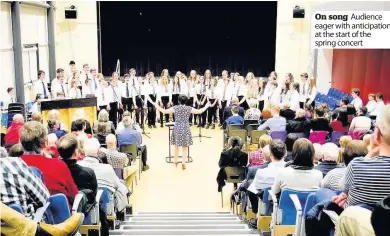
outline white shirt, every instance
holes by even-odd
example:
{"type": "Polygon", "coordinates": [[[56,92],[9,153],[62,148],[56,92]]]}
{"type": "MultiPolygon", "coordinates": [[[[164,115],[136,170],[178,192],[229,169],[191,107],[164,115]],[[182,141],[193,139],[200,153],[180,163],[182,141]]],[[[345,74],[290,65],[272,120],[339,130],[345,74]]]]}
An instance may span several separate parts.
{"type": "Polygon", "coordinates": [[[194,97],[195,93],[195,86],[190,85],[189,87],[187,84],[185,94],[188,98],[190,98],[194,97]]]}
{"type": "MultiPolygon", "coordinates": [[[[219,89],[218,92],[219,90],[218,97],[219,97],[221,101],[227,101],[227,103],[231,103],[230,102],[232,95],[232,88],[231,90],[232,86],[229,84],[225,84],[223,83],[219,89]]],[[[228,107],[228,104],[227,105],[228,107]]]]}
{"type": "Polygon", "coordinates": [[[236,84],[233,90],[233,94],[237,96],[238,98],[238,96],[242,96],[246,97],[247,91],[247,86],[244,84],[243,84],[240,83],[236,84]]]}
{"type": "Polygon", "coordinates": [[[307,97],[308,99],[308,95],[309,85],[310,85],[308,80],[304,83],[300,83],[300,90],[299,88],[300,94],[300,100],[298,101],[302,102],[306,102],[307,97]]]}
{"type": "Polygon", "coordinates": [[[206,94],[207,98],[210,99],[216,99],[217,97],[217,90],[214,86],[214,88],[211,87],[207,89],[206,94]]]}
{"type": "Polygon", "coordinates": [[[200,84],[198,84],[195,86],[195,90],[197,95],[206,95],[207,87],[206,85],[202,84],[198,83],[200,84]]]}
{"type": "Polygon", "coordinates": [[[81,86],[85,86],[85,80],[88,78],[92,78],[92,76],[89,72],[85,72],[83,70],[79,77],[80,83],[81,81],[81,86]]]}
{"type": "Polygon", "coordinates": [[[122,86],[119,86],[120,92],[122,98],[134,98],[137,94],[134,87],[130,81],[125,81],[125,82],[120,85],[122,86]],[[127,95],[127,90],[128,88],[129,96],[127,96],[127,95]]]}
{"type": "Polygon", "coordinates": [[[6,96],[3,102],[4,108],[4,109],[8,109],[8,105],[11,103],[13,103],[17,102],[17,100],[15,96],[12,97],[8,94],[6,94],[6,96]]]}
{"type": "Polygon", "coordinates": [[[112,97],[112,91],[110,87],[110,86],[106,88],[102,86],[101,85],[97,91],[96,90],[97,104],[99,106],[107,106],[109,104],[109,100],[108,98],[112,97]]]}
{"type": "Polygon", "coordinates": [[[147,83],[149,84],[146,84],[145,89],[145,94],[152,95],[156,96],[158,93],[159,86],[158,86],[157,82],[152,83],[154,84],[147,83]]]}
{"type": "Polygon", "coordinates": [[[295,90],[293,91],[291,90],[289,91],[290,95],[289,103],[290,105],[290,109],[295,111],[299,109],[300,108],[299,104],[300,100],[300,96],[298,92],[295,90]]]}
{"type": "Polygon", "coordinates": [[[371,119],[369,117],[363,116],[358,116],[354,118],[353,118],[351,122],[349,130],[350,132],[355,131],[369,131],[371,127],[372,123],[371,119]]]}
{"type": "MultiPolygon", "coordinates": [[[[51,79],[51,88],[55,87],[59,82],[60,81],[56,78],[55,77],[52,81],[51,79]]],[[[65,81],[64,82],[65,84],[65,81]]]]}
{"type": "Polygon", "coordinates": [[[184,85],[183,87],[182,84],[181,85],[179,81],[179,85],[175,85],[172,83],[169,84],[169,88],[172,94],[182,94],[183,90],[184,85]]]}
{"type": "Polygon", "coordinates": [[[381,112],[385,106],[384,102],[382,101],[377,101],[376,108],[371,114],[371,115],[375,115],[378,116],[381,112]]]}
{"type": "Polygon", "coordinates": [[[92,94],[95,94],[96,92],[99,88],[100,87],[99,80],[97,77],[93,77],[95,78],[91,78],[92,82],[91,90],[92,94]]]}
{"type": "Polygon", "coordinates": [[[317,89],[315,85],[312,89],[311,94],[308,94],[309,101],[306,103],[310,103],[309,104],[313,102],[314,101],[317,94],[317,89]]]}
{"type": "Polygon", "coordinates": [[[272,105],[278,105],[280,102],[280,94],[276,88],[274,91],[270,90],[268,96],[268,102],[272,105]]]}
{"type": "Polygon", "coordinates": [[[48,98],[49,100],[51,97],[50,92],[49,92],[47,84],[45,81],[44,81],[39,80],[34,83],[34,96],[35,98],[37,94],[41,94],[43,95],[45,94],[44,92],[44,88],[46,91],[46,95],[48,98]]]}
{"type": "Polygon", "coordinates": [[[76,88],[73,88],[69,89],[68,95],[69,93],[69,98],[80,98],[82,97],[81,94],[80,88],[79,90],[76,86],[76,88]]]}
{"type": "Polygon", "coordinates": [[[357,97],[355,98],[351,101],[352,106],[353,104],[357,112],[363,105],[363,103],[360,97],[357,97]]]}
{"type": "Polygon", "coordinates": [[[111,91],[110,97],[109,95],[107,99],[109,103],[113,103],[118,102],[120,105],[121,103],[121,93],[119,87],[120,86],[117,86],[109,85],[107,89],[111,91]]]}
{"type": "Polygon", "coordinates": [[[167,96],[169,97],[169,101],[173,100],[172,99],[172,95],[171,93],[168,85],[166,86],[159,85],[158,88],[158,94],[157,101],[161,101],[161,97],[165,97],[167,96]]]}
{"type": "Polygon", "coordinates": [[[284,168],[285,164],[286,164],[285,161],[281,160],[282,161],[278,161],[269,163],[268,167],[263,169],[257,169],[255,177],[252,183],[254,186],[256,190],[264,189],[273,185],[276,175],[280,170],[284,168]]]}
{"type": "Polygon", "coordinates": [[[54,85],[53,87],[53,84],[51,89],[52,93],[52,97],[55,98],[57,97],[57,92],[64,92],[65,97],[68,97],[68,93],[66,83],[65,85],[65,81],[64,80],[61,84],[58,80],[54,85]]]}
{"type": "Polygon", "coordinates": [[[35,101],[29,111],[30,113],[39,112],[38,107],[38,102],[35,101]]]}
{"type": "Polygon", "coordinates": [[[90,87],[86,85],[82,87],[82,97],[84,98],[87,96],[85,95],[91,94],[95,95],[95,93],[92,89],[91,87],[95,86],[94,85],[90,85],[92,86],[90,87]]]}
{"type": "Polygon", "coordinates": [[[375,100],[371,100],[370,102],[369,100],[366,106],[367,110],[369,114],[373,113],[376,109],[377,105],[377,102],[375,100]]]}

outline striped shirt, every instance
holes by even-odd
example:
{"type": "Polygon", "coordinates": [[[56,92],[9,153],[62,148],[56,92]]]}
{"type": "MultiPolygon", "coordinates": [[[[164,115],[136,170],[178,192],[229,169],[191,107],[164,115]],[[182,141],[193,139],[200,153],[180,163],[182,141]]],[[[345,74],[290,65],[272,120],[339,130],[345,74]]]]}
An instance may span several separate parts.
{"type": "Polygon", "coordinates": [[[336,191],[341,189],[342,181],[345,175],[346,169],[347,168],[336,168],[332,170],[331,170],[326,174],[324,178],[321,182],[321,188],[327,188],[336,191]]]}
{"type": "Polygon", "coordinates": [[[348,195],[346,207],[361,204],[373,204],[390,195],[390,157],[379,156],[379,157],[368,159],[362,157],[356,158],[349,164],[346,171],[344,192],[348,195]]]}

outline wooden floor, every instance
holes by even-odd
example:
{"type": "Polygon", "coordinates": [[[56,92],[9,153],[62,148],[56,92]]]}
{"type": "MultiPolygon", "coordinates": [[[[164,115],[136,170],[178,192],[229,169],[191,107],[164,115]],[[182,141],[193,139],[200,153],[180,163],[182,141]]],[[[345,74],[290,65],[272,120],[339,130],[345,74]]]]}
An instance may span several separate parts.
{"type": "MultiPolygon", "coordinates": [[[[212,137],[209,139],[202,138],[201,143],[197,137],[193,139],[194,144],[190,148],[190,154],[194,161],[191,163],[187,164],[187,169],[183,171],[180,165],[176,168],[174,164],[166,163],[165,159],[168,155],[168,127],[152,129],[146,128],[146,132],[150,132],[150,139],[144,136],[143,137],[148,149],[148,164],[151,168],[147,171],[142,173],[141,179],[135,189],[132,198],[134,212],[210,212],[229,211],[229,196],[232,189],[232,185],[228,185],[224,187],[224,209],[221,205],[221,194],[217,192],[216,176],[219,170],[218,165],[219,156],[222,149],[222,135],[223,131],[218,128],[211,130],[202,129],[202,135],[206,135],[212,137]]],[[[199,129],[194,126],[192,126],[192,136],[198,135],[199,129]]],[[[173,154],[173,145],[172,147],[172,156],[173,154]]]]}

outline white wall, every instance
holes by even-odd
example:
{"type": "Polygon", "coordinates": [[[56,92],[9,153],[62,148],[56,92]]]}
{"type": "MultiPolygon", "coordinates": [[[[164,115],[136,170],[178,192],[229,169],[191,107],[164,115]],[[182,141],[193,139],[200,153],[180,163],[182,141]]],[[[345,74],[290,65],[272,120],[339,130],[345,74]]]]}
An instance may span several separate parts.
{"type": "Polygon", "coordinates": [[[56,33],[55,37],[56,43],[56,64],[57,68],[62,68],[67,71],[69,69],[68,65],[70,60],[74,60],[79,70],[82,69],[82,64],[86,63],[90,64],[90,68],[97,68],[98,64],[98,53],[97,30],[97,22],[96,1],[55,1],[56,10],[55,14],[56,22],[56,33]],[[73,4],[77,9],[77,19],[70,19],[72,20],[65,19],[65,8],[69,8],[73,4]]]}
{"type": "Polygon", "coordinates": [[[14,87],[15,82],[14,69],[14,62],[12,46],[12,37],[11,18],[11,14],[10,3],[1,2],[0,19],[0,69],[1,73],[0,86],[0,99],[4,98],[4,96],[8,87],[14,87]]]}

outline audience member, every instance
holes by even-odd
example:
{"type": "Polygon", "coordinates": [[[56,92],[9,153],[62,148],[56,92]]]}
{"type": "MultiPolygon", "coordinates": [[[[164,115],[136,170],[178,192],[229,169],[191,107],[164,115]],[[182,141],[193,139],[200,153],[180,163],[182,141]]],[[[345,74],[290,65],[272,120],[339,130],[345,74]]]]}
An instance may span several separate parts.
{"type": "Polygon", "coordinates": [[[314,119],[311,120],[307,122],[307,127],[313,131],[323,131],[332,132],[332,128],[330,126],[329,120],[324,117],[324,111],[322,107],[319,106],[315,108],[315,112],[314,119]]]}
{"type": "Polygon", "coordinates": [[[60,123],[56,120],[49,120],[48,123],[48,128],[49,126],[48,133],[49,134],[50,134],[54,133],[57,137],[59,139],[66,134],[66,132],[62,130],[60,130],[60,123]]]}
{"type": "Polygon", "coordinates": [[[91,138],[92,136],[92,135],[86,132],[87,122],[89,123],[89,122],[83,119],[78,119],[72,122],[72,131],[75,136],[86,136],[87,138],[91,138]]]}
{"type": "Polygon", "coordinates": [[[257,104],[258,105],[256,101],[250,101],[249,104],[249,108],[245,113],[244,119],[247,120],[260,120],[261,115],[261,111],[257,108],[257,104]]]}
{"type": "Polygon", "coordinates": [[[263,163],[264,162],[262,149],[267,145],[269,145],[272,141],[272,140],[271,136],[267,135],[262,135],[259,139],[259,146],[258,150],[253,151],[249,153],[249,167],[254,166],[261,166],[263,163]]]}
{"type": "Polygon", "coordinates": [[[85,141],[89,138],[85,135],[79,135],[81,136],[77,136],[77,154],[76,159],[77,161],[81,160],[85,157],[84,146],[85,141]]]}
{"type": "Polygon", "coordinates": [[[285,118],[280,116],[280,110],[278,106],[273,106],[271,109],[272,118],[270,118],[264,123],[258,127],[258,130],[264,130],[268,129],[270,133],[274,131],[285,131],[286,129],[286,120],[285,118]]]}
{"type": "Polygon", "coordinates": [[[337,113],[332,113],[330,125],[333,131],[347,132],[345,131],[347,131],[347,127],[344,127],[342,122],[341,122],[339,118],[339,114],[337,113]]]}
{"type": "Polygon", "coordinates": [[[289,133],[305,133],[305,134],[309,132],[308,128],[304,125],[306,124],[305,111],[302,109],[297,109],[295,115],[296,115],[294,119],[290,120],[287,121],[286,130],[289,133]]]}
{"type": "Polygon", "coordinates": [[[342,155],[343,155],[344,150],[346,146],[349,142],[350,141],[352,140],[352,137],[348,135],[343,135],[345,136],[341,136],[339,142],[340,147],[339,150],[339,156],[337,162],[339,164],[343,164],[344,162],[342,155]]]}
{"type": "Polygon", "coordinates": [[[65,126],[61,121],[60,123],[59,115],[60,117],[60,113],[59,110],[58,110],[52,109],[54,110],[49,111],[47,119],[49,121],[57,121],[61,124],[60,125],[59,129],[66,132],[67,130],[65,126]]]}
{"type": "Polygon", "coordinates": [[[347,127],[348,125],[348,114],[347,109],[349,102],[348,98],[346,97],[342,97],[340,101],[339,107],[334,110],[333,113],[333,114],[337,114],[338,120],[340,120],[345,128],[346,125],[347,127]]]}
{"type": "Polygon", "coordinates": [[[370,130],[372,125],[371,119],[370,118],[366,116],[367,112],[367,108],[363,106],[358,109],[357,117],[353,118],[351,123],[350,125],[349,132],[357,131],[361,131],[365,132],[370,130]]]}
{"type": "Polygon", "coordinates": [[[359,140],[351,140],[346,146],[342,154],[345,166],[345,167],[339,168],[335,168],[329,171],[324,177],[324,178],[321,183],[321,187],[324,188],[328,188],[335,191],[342,189],[342,181],[344,177],[346,169],[347,168],[344,168],[356,157],[363,157],[367,155],[368,151],[363,142],[359,140]]]}
{"type": "Polygon", "coordinates": [[[324,176],[330,171],[336,168],[339,168],[343,167],[337,164],[338,155],[339,153],[339,149],[337,145],[333,143],[327,143],[323,145],[322,146],[323,155],[322,158],[322,162],[321,162],[316,166],[313,168],[322,172],[323,176],[324,176]]]}
{"type": "Polygon", "coordinates": [[[18,102],[17,101],[17,98],[15,96],[15,89],[13,87],[9,87],[8,89],[7,87],[7,93],[3,102],[3,105],[4,109],[8,109],[9,104],[14,103],[18,102]]]}
{"type": "Polygon", "coordinates": [[[104,109],[103,109],[99,112],[98,119],[98,120],[94,122],[93,129],[94,133],[98,133],[99,132],[98,129],[99,124],[102,125],[104,125],[104,128],[107,130],[104,132],[115,134],[115,129],[114,125],[109,119],[109,113],[104,109]]]}
{"type": "Polygon", "coordinates": [[[390,105],[387,105],[383,108],[382,112],[378,114],[377,119],[376,126],[372,135],[371,144],[371,149],[366,158],[362,157],[357,157],[348,165],[345,176],[345,185],[343,193],[333,199],[338,204],[341,206],[352,206],[360,204],[373,204],[390,195],[390,171],[384,171],[390,169],[390,105]]]}
{"type": "MultiPolygon", "coordinates": [[[[0,188],[0,196],[1,202],[7,205],[15,203],[20,205],[26,217],[33,218],[36,210],[47,203],[50,195],[48,190],[44,184],[25,163],[24,161],[19,158],[9,157],[0,158],[1,169],[0,188]]],[[[3,231],[3,223],[1,227],[3,231]]]]}
{"type": "Polygon", "coordinates": [[[313,145],[315,153],[314,155],[313,162],[316,167],[322,160],[323,156],[323,148],[321,144],[315,143],[313,145]]]}
{"type": "Polygon", "coordinates": [[[372,113],[376,110],[377,104],[376,100],[375,99],[376,95],[372,93],[368,95],[368,101],[366,105],[367,110],[368,114],[372,115],[372,113]]]}
{"type": "Polygon", "coordinates": [[[264,122],[268,119],[272,117],[272,115],[270,111],[270,110],[264,108],[261,114],[262,121],[264,122]]]}
{"type": "Polygon", "coordinates": [[[42,123],[42,114],[39,112],[33,112],[31,116],[31,120],[34,121],[36,121],[42,123]]]}
{"type": "Polygon", "coordinates": [[[308,120],[312,119],[313,115],[314,116],[313,112],[313,108],[310,104],[306,104],[305,102],[304,108],[305,114],[305,118],[308,120]]]}
{"type": "Polygon", "coordinates": [[[241,188],[247,189],[252,182],[258,169],[262,169],[267,168],[269,164],[271,161],[270,155],[270,150],[269,145],[267,145],[262,148],[263,157],[264,161],[262,165],[260,166],[254,166],[248,167],[248,172],[246,176],[246,180],[240,185],[240,189],[241,188]]]}
{"type": "Polygon", "coordinates": [[[292,154],[293,146],[296,140],[298,140],[298,136],[292,133],[288,134],[285,141],[287,153],[286,154],[285,161],[287,162],[292,160],[292,154]]]}
{"type": "Polygon", "coordinates": [[[57,143],[58,139],[55,133],[54,133],[47,135],[47,139],[46,152],[53,158],[57,159],[59,158],[59,154],[57,148],[57,143]]]}
{"type": "Polygon", "coordinates": [[[240,115],[243,119],[244,117],[244,108],[239,106],[239,100],[237,96],[233,96],[231,102],[229,106],[225,107],[225,109],[223,113],[223,118],[226,123],[226,120],[233,115],[232,113],[232,109],[234,106],[238,107],[238,115],[240,115]]]}
{"type": "Polygon", "coordinates": [[[117,126],[116,132],[118,133],[120,131],[124,129],[123,120],[123,118],[127,117],[128,115],[132,120],[131,113],[129,111],[125,111],[122,116],[122,120],[122,121],[120,121],[117,126]]]}
{"type": "Polygon", "coordinates": [[[280,112],[280,116],[283,117],[288,121],[293,120],[296,116],[296,111],[291,109],[290,108],[290,104],[285,104],[284,103],[282,111],[281,109],[280,112]]]}
{"type": "Polygon", "coordinates": [[[320,186],[322,178],[322,174],[319,170],[313,169],[313,159],[315,152],[313,145],[309,140],[302,138],[296,141],[293,147],[292,156],[293,161],[291,165],[287,167],[282,169],[278,172],[276,176],[271,190],[274,194],[278,194],[285,188],[296,190],[308,191],[313,190],[317,190],[320,186]]]}
{"type": "Polygon", "coordinates": [[[106,143],[105,143],[107,135],[111,133],[108,133],[107,131],[106,124],[102,123],[99,123],[98,126],[97,132],[93,131],[95,132],[94,136],[99,142],[102,146],[106,147],[106,143]]]}
{"type": "Polygon", "coordinates": [[[74,118],[71,124],[71,132],[79,132],[80,130],[80,121],[79,121],[78,125],[76,121],[80,120],[84,120],[85,125],[84,132],[87,134],[92,135],[92,131],[90,122],[84,118],[86,117],[84,110],[83,109],[79,109],[75,111],[74,118]],[[75,125],[77,124],[78,126],[75,125]]]}
{"type": "Polygon", "coordinates": [[[20,140],[25,152],[20,158],[29,166],[33,166],[39,169],[42,173],[44,177],[46,186],[52,195],[59,193],[63,193],[67,198],[71,206],[78,190],[73,180],[70,172],[65,163],[60,160],[48,158],[41,154],[46,144],[46,130],[42,124],[36,121],[32,121],[26,123],[20,131],[20,140]]]}
{"type": "Polygon", "coordinates": [[[23,115],[19,114],[15,114],[13,117],[13,120],[10,127],[9,127],[7,131],[4,139],[6,148],[7,147],[10,147],[15,144],[19,143],[19,133],[24,124],[24,119],[23,115]]]}
{"type": "Polygon", "coordinates": [[[24,150],[22,145],[19,143],[17,144],[15,144],[9,149],[8,156],[13,157],[20,157],[24,154],[24,150]]]}
{"type": "Polygon", "coordinates": [[[136,130],[133,126],[133,121],[130,116],[127,116],[123,118],[122,122],[124,126],[124,129],[118,132],[117,137],[118,135],[118,142],[119,146],[136,144],[138,148],[139,151],[141,152],[142,168],[145,171],[149,169],[149,167],[147,164],[147,150],[146,145],[143,144],[141,131],[136,130]]]}
{"type": "Polygon", "coordinates": [[[231,110],[232,115],[226,120],[226,127],[233,124],[244,124],[244,118],[238,114],[239,110],[240,107],[236,106],[233,106],[231,110]]]}

